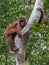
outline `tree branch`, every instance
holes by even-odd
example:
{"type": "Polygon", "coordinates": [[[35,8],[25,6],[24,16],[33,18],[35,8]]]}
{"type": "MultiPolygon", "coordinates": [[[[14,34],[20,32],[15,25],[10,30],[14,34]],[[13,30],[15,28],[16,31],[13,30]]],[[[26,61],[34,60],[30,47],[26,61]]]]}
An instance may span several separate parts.
{"type": "Polygon", "coordinates": [[[41,0],[36,0],[34,8],[32,12],[28,21],[28,23],[23,29],[21,32],[22,36],[23,35],[28,31],[29,31],[31,26],[33,26],[33,21],[36,20],[38,22],[39,21],[41,16],[41,12],[36,9],[40,8],[43,9],[43,1],[41,0]]]}

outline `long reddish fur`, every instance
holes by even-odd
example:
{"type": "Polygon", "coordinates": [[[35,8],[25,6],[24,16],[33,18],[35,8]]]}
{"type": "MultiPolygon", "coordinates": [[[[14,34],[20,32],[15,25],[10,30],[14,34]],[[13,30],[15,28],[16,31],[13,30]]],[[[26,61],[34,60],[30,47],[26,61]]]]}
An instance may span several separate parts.
{"type": "MultiPolygon", "coordinates": [[[[18,25],[21,18],[23,18],[25,17],[21,17],[19,18],[17,19],[19,20],[14,21],[11,25],[7,27],[4,33],[6,37],[6,41],[8,45],[9,49],[11,49],[13,51],[17,51],[19,49],[16,49],[14,42],[14,40],[8,37],[9,34],[9,36],[14,33],[19,33],[22,29],[20,25],[18,28],[16,26],[18,25]]],[[[27,20],[25,19],[25,24],[27,24],[27,20]]]]}

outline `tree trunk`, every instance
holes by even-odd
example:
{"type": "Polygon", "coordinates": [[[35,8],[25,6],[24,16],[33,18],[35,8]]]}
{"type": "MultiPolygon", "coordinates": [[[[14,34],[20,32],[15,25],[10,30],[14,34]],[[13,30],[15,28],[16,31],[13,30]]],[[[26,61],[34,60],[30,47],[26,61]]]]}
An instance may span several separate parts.
{"type": "Polygon", "coordinates": [[[20,38],[17,36],[16,35],[15,46],[19,49],[16,53],[16,65],[25,65],[25,61],[26,51],[26,46],[29,35],[29,33],[26,33],[25,35],[20,38]]]}
{"type": "Polygon", "coordinates": [[[19,35],[16,35],[15,40],[15,44],[16,48],[20,49],[16,52],[16,65],[25,65],[25,60],[26,50],[26,46],[29,36],[28,31],[29,31],[31,26],[33,25],[33,21],[36,20],[38,22],[41,16],[41,12],[37,10],[37,8],[41,8],[42,10],[43,6],[43,1],[41,0],[36,0],[34,8],[30,16],[29,20],[27,24],[23,29],[21,32],[21,35],[23,36],[19,37],[17,36],[19,35]]]}

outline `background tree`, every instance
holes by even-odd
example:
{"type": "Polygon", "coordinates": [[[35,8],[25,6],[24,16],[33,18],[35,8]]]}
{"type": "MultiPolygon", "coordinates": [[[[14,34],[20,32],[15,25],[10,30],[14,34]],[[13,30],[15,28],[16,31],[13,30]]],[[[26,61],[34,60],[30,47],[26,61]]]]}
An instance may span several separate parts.
{"type": "MultiPolygon", "coordinates": [[[[27,17],[27,19],[28,19],[33,8],[34,1],[32,0],[33,4],[29,3],[27,2],[29,1],[23,0],[3,0],[5,1],[1,0],[0,1],[0,65],[4,65],[2,64],[7,65],[11,65],[15,64],[15,58],[13,57],[14,53],[9,51],[7,48],[7,45],[5,43],[5,39],[3,33],[6,27],[11,23],[12,23],[12,21],[18,18],[18,17],[23,15],[27,17]]],[[[27,50],[26,56],[27,54],[27,59],[26,64],[29,65],[48,65],[49,63],[49,21],[48,23],[49,19],[49,7],[48,9],[49,5],[48,1],[49,2],[48,0],[44,0],[44,7],[45,11],[46,15],[45,13],[45,18],[44,23],[46,24],[44,24],[39,27],[41,29],[39,31],[35,31],[39,28],[37,26],[33,26],[33,27],[32,31],[29,31],[33,34],[30,35],[29,41],[27,45],[27,49],[26,52],[27,50]]]]}

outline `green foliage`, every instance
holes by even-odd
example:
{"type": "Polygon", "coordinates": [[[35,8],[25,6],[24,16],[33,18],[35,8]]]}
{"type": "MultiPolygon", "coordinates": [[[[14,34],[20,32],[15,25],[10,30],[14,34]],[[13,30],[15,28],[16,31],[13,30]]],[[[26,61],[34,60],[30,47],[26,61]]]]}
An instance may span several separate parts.
{"type": "Polygon", "coordinates": [[[48,64],[49,52],[49,42],[48,44],[49,40],[49,32],[48,27],[49,29],[49,24],[47,25],[44,24],[38,27],[35,26],[35,28],[39,28],[37,32],[37,29],[34,30],[33,28],[32,30],[36,31],[30,35],[29,40],[27,45],[27,49],[26,52],[27,50],[26,56],[27,54],[27,59],[29,60],[31,65],[47,65],[48,64]]]}
{"type": "MultiPolygon", "coordinates": [[[[32,3],[34,3],[34,0],[31,0],[31,3],[28,2],[30,0],[0,0],[0,65],[15,65],[15,57],[16,57],[14,53],[13,52],[9,52],[9,51],[6,44],[5,43],[4,31],[7,26],[20,16],[26,16],[27,20],[28,19],[33,8],[33,4],[32,3]]],[[[43,25],[39,25],[39,24],[35,22],[37,21],[34,21],[34,25],[32,26],[30,31],[31,33],[31,35],[30,35],[26,50],[26,54],[27,58],[26,65],[49,65],[49,7],[48,9],[49,5],[49,0],[44,0],[44,9],[46,16],[45,14],[44,24],[43,25]]]]}

